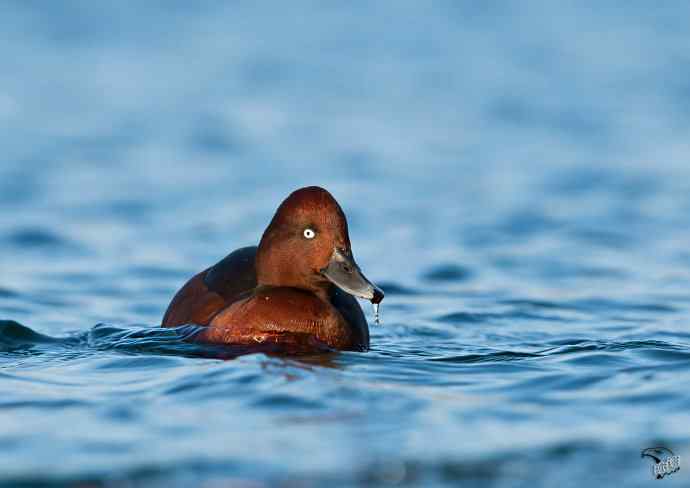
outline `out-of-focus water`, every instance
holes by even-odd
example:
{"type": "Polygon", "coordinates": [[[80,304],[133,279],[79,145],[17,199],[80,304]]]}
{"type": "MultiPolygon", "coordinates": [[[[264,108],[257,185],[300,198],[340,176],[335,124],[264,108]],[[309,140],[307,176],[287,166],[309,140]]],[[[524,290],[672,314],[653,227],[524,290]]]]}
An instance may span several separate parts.
{"type": "Polygon", "coordinates": [[[117,3],[4,1],[0,6],[0,443],[0,485],[169,486],[341,486],[346,485],[539,487],[689,485],[690,459],[690,44],[688,3],[522,2],[180,2],[117,3]],[[349,217],[354,252],[364,272],[386,290],[381,326],[372,326],[372,351],[297,358],[251,355],[223,362],[182,340],[187,332],[156,329],[172,294],[190,276],[240,246],[255,244],[282,197],[304,184],[322,184],[338,198],[349,217]],[[681,456],[681,471],[658,483],[651,480],[651,460],[639,457],[642,448],[665,445],[681,456]]]}

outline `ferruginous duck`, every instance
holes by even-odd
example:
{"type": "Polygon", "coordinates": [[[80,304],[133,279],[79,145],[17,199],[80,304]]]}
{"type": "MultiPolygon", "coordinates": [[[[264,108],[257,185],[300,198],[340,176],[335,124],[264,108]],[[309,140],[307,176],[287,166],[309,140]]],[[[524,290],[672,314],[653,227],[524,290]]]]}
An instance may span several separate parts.
{"type": "Polygon", "coordinates": [[[384,297],[383,291],[366,279],[353,257],[346,218],[340,206],[329,192],[319,187],[307,187],[295,191],[282,202],[261,239],[259,245],[237,249],[218,263],[192,277],[173,298],[164,316],[162,326],[169,327],[190,324],[205,326],[193,339],[198,342],[238,345],[307,343],[338,350],[366,350],[369,346],[369,328],[363,312],[355,297],[366,299],[377,305],[384,297]]]}

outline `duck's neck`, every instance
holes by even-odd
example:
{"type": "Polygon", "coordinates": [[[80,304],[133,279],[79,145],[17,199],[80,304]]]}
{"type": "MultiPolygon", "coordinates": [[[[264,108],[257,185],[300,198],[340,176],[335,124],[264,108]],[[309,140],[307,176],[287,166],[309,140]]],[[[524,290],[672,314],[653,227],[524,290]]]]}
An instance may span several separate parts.
{"type": "Polygon", "coordinates": [[[329,296],[330,282],[324,277],[316,273],[309,271],[310,266],[300,261],[299,255],[294,259],[286,259],[282,248],[270,246],[270,234],[267,230],[261,242],[256,255],[256,275],[258,285],[263,286],[296,288],[310,292],[327,302],[329,296]],[[271,249],[272,253],[266,250],[271,249]]]}
{"type": "Polygon", "coordinates": [[[256,289],[275,288],[293,288],[310,293],[316,296],[326,303],[330,303],[330,292],[331,284],[324,284],[324,286],[319,286],[315,287],[311,286],[303,286],[296,284],[277,283],[265,282],[259,281],[256,289]]]}

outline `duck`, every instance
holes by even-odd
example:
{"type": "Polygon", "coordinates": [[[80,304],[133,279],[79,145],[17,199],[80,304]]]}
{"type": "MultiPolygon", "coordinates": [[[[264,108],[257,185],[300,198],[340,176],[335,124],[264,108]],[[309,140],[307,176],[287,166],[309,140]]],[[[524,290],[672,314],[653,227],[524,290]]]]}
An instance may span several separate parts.
{"type": "Polygon", "coordinates": [[[238,248],[216,264],[191,277],[173,297],[162,319],[162,327],[174,327],[193,324],[199,326],[199,332],[192,338],[195,342],[240,346],[263,344],[306,344],[332,350],[367,351],[370,345],[369,327],[357,297],[378,305],[384,298],[384,292],[365,277],[353,256],[345,213],[334,197],[325,188],[310,186],[295,190],[280,204],[257,246],[238,248]]]}

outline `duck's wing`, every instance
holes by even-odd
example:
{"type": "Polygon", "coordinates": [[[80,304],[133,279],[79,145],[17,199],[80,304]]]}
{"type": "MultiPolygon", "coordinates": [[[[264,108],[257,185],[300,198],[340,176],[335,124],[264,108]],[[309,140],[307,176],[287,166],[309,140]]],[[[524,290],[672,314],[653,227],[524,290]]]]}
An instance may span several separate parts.
{"type": "Polygon", "coordinates": [[[171,302],[164,316],[162,324],[165,328],[192,323],[200,325],[208,325],[212,319],[217,313],[244,296],[257,286],[256,277],[255,259],[257,246],[237,249],[215,265],[196,275],[192,278],[180,289],[171,302]]]}
{"type": "Polygon", "coordinates": [[[204,283],[209,290],[217,294],[229,303],[234,302],[247,292],[256,288],[257,284],[255,260],[257,251],[257,246],[249,246],[234,251],[218,263],[206,271],[203,279],[204,283]]]}

